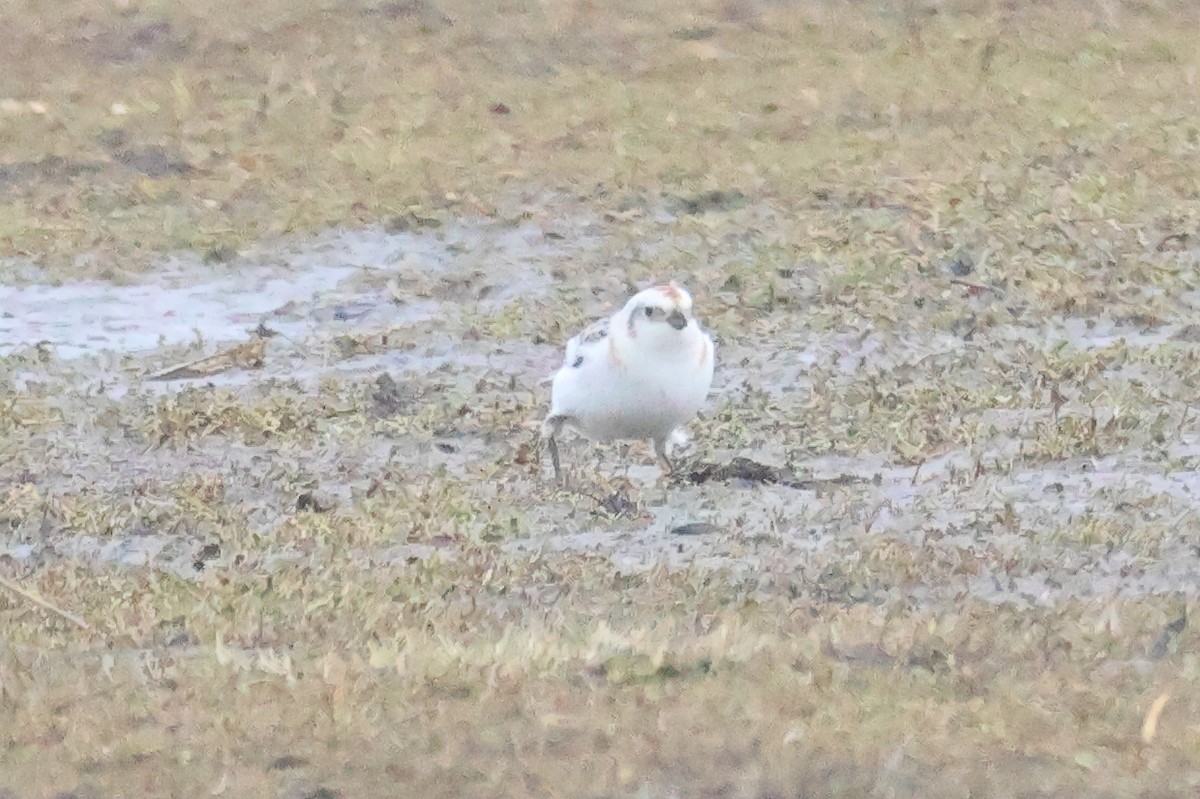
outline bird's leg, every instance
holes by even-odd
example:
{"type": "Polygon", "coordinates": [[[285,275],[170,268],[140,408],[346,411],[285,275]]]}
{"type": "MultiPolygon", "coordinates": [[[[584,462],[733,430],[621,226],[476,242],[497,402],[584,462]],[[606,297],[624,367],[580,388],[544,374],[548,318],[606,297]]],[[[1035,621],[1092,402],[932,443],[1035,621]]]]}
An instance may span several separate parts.
{"type": "Polygon", "coordinates": [[[557,446],[556,437],[560,432],[565,421],[562,416],[549,418],[543,423],[542,434],[547,443],[547,448],[550,454],[556,482],[563,483],[559,454],[557,446]]]}
{"type": "Polygon", "coordinates": [[[665,474],[669,475],[675,470],[667,454],[667,439],[654,439],[654,446],[658,461],[665,474]]]}
{"type": "Polygon", "coordinates": [[[552,435],[547,441],[547,446],[550,454],[555,476],[555,480],[560,483],[562,482],[561,469],[559,454],[555,438],[552,435]]]}

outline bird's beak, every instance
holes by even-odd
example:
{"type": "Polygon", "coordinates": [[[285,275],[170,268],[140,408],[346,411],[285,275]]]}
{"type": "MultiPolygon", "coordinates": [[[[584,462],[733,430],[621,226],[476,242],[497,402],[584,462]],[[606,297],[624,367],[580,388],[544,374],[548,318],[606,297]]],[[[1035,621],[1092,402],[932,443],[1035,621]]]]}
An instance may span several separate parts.
{"type": "Polygon", "coordinates": [[[667,318],[668,323],[676,330],[683,330],[689,322],[682,312],[677,309],[675,309],[667,318]]]}

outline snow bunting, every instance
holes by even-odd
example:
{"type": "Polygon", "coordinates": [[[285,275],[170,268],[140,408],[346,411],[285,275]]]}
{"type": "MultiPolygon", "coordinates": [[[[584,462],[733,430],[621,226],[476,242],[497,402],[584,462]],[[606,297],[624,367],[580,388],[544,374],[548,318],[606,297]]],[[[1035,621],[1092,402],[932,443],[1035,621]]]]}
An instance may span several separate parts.
{"type": "Polygon", "coordinates": [[[704,402],[712,382],[714,366],[714,343],[700,328],[692,312],[692,296],[673,282],[644,290],[631,298],[626,305],[609,319],[595,323],[567,342],[565,362],[552,378],[551,409],[542,426],[557,478],[561,477],[556,438],[565,425],[594,440],[652,439],[658,459],[666,472],[673,470],[666,449],[676,430],[694,416],[704,402]]]}

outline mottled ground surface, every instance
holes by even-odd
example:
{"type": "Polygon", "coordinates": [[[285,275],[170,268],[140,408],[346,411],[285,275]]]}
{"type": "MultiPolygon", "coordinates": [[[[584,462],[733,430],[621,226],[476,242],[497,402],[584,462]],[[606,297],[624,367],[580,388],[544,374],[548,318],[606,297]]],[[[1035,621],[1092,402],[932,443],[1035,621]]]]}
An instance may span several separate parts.
{"type": "Polygon", "coordinates": [[[1197,634],[1189,622],[1199,585],[1200,183],[1193,9],[1172,3],[1076,5],[755,3],[638,7],[261,2],[248,28],[230,4],[77,3],[51,22],[34,1],[5,12],[14,40],[0,94],[0,672],[0,796],[922,796],[1188,796],[1200,782],[1197,634]],[[645,445],[566,444],[569,486],[554,485],[536,436],[564,339],[649,280],[684,282],[718,343],[717,382],[674,477],[663,479],[645,445]]]}

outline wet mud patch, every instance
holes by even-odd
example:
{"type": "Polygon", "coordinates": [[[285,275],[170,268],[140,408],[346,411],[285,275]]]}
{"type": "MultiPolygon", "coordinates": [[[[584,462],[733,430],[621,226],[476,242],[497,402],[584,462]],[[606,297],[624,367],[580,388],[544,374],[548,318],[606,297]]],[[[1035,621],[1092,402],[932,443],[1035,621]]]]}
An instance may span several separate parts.
{"type": "Polygon", "coordinates": [[[265,245],[207,263],[200,257],[183,253],[165,262],[152,279],[138,279],[127,285],[90,281],[62,285],[12,284],[0,287],[0,299],[7,311],[0,320],[0,355],[37,344],[66,359],[105,353],[146,355],[170,345],[237,343],[258,325],[310,346],[314,333],[328,341],[366,339],[400,328],[416,329],[427,340],[437,331],[452,337],[467,315],[489,318],[518,297],[529,302],[544,296],[552,284],[548,272],[552,264],[588,242],[547,239],[536,226],[496,224],[480,220],[430,232],[388,232],[383,227],[361,231],[334,231],[301,243],[265,245]]]}
{"type": "Polygon", "coordinates": [[[99,21],[84,21],[76,35],[76,42],[92,60],[102,63],[128,64],[148,60],[175,61],[187,56],[193,37],[167,19],[153,19],[140,14],[135,14],[121,19],[120,24],[109,25],[99,21]]]}
{"type": "Polygon", "coordinates": [[[9,312],[0,324],[13,444],[5,467],[25,486],[2,506],[9,523],[4,552],[23,563],[66,557],[82,563],[156,568],[188,581],[229,568],[287,569],[331,556],[320,542],[333,535],[342,555],[373,563],[455,556],[464,546],[499,545],[507,552],[591,553],[630,573],[701,567],[736,575],[787,574],[787,591],[856,597],[865,585],[876,603],[937,603],[962,595],[1025,607],[1113,593],[1141,595],[1191,590],[1196,556],[1170,529],[1194,509],[1200,453],[1186,411],[1195,346],[1174,322],[1155,327],[1111,317],[997,316],[968,336],[955,334],[954,319],[986,315],[1004,301],[992,292],[962,292],[952,284],[918,316],[881,316],[895,301],[864,289],[854,305],[821,302],[838,278],[810,270],[790,271],[769,303],[756,300],[744,276],[761,267],[762,253],[745,242],[778,213],[764,204],[739,204],[715,219],[651,206],[634,229],[579,209],[549,225],[537,203],[495,218],[395,225],[258,245],[216,260],[178,254],[151,278],[130,283],[16,284],[0,288],[9,312]],[[559,364],[561,343],[585,321],[619,304],[648,260],[707,246],[711,256],[679,267],[697,294],[698,312],[718,336],[720,366],[710,406],[693,426],[692,465],[665,481],[640,447],[568,441],[574,491],[556,490],[535,435],[548,398],[543,380],[559,364]],[[700,236],[715,224],[750,229],[736,236],[700,236]],[[55,431],[70,418],[76,432],[68,438],[55,431]],[[33,453],[54,452],[54,468],[33,453]]]}
{"type": "Polygon", "coordinates": [[[150,178],[159,178],[169,175],[181,175],[191,171],[192,167],[181,154],[173,152],[160,145],[143,145],[115,149],[112,154],[115,161],[124,167],[150,178]]]}
{"type": "Polygon", "coordinates": [[[0,192],[10,191],[34,183],[65,184],[78,177],[93,174],[102,170],[105,166],[100,162],[74,161],[57,156],[48,156],[36,161],[22,161],[0,165],[0,192]]]}
{"type": "Polygon", "coordinates": [[[736,457],[726,464],[706,463],[698,463],[690,466],[682,476],[683,480],[696,484],[700,484],[712,481],[729,482],[742,487],[748,487],[760,484],[773,484],[791,488],[814,490],[824,487],[843,485],[862,480],[862,478],[847,476],[822,480],[807,480],[799,478],[789,470],[765,464],[743,457],[736,457]]]}

